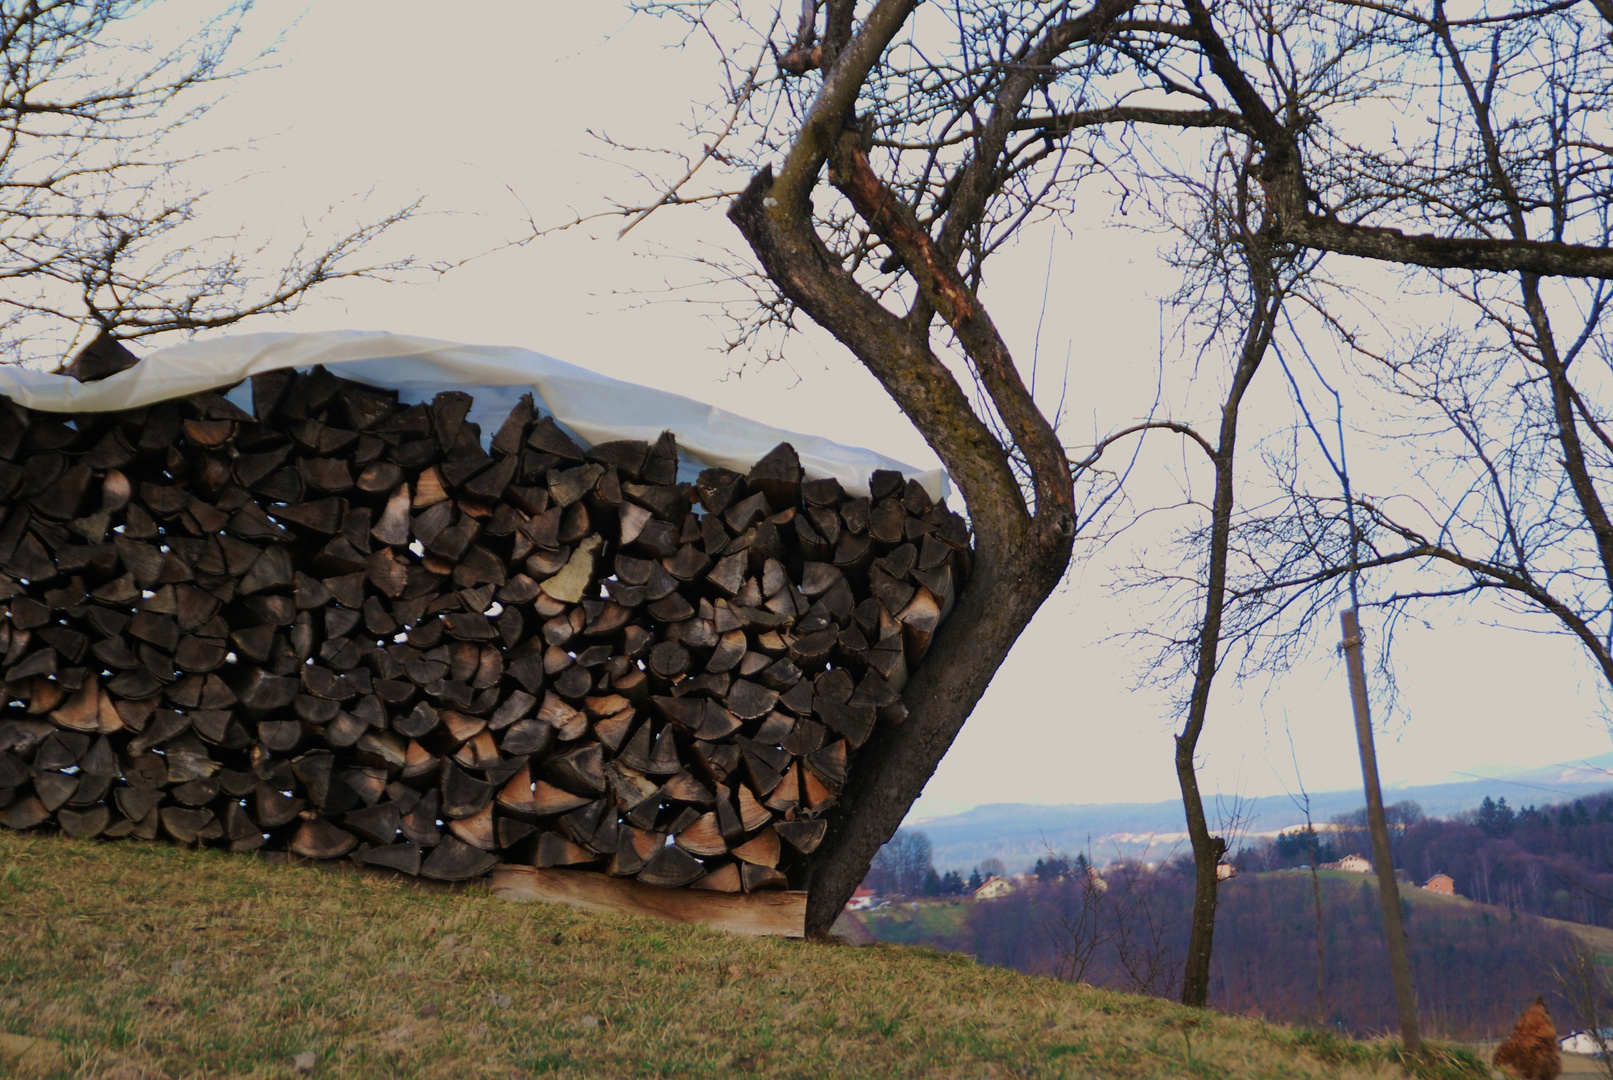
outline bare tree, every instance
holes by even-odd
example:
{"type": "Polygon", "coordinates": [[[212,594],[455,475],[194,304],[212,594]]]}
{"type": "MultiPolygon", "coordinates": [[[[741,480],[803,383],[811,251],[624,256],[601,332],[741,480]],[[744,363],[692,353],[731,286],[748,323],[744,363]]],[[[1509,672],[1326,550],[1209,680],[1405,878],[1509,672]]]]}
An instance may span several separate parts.
{"type": "MultiPolygon", "coordinates": [[[[1468,579],[1455,587],[1415,586],[1382,602],[1401,605],[1466,591],[1511,590],[1583,640],[1605,672],[1612,632],[1596,633],[1612,614],[1613,535],[1598,474],[1613,443],[1601,429],[1605,412],[1570,377],[1570,365],[1588,344],[1608,353],[1600,327],[1613,263],[1608,231],[1609,177],[1607,11],[1562,6],[1470,12],[1453,21],[1442,5],[1347,4],[1328,9],[1262,2],[1219,5],[1213,13],[1197,0],[1182,0],[1182,18],[1152,27],[1159,36],[1189,42],[1214,78],[1194,84],[1214,106],[1238,115],[1254,149],[1253,169],[1264,195],[1262,239],[1270,244],[1336,252],[1435,270],[1436,279],[1479,310],[1532,371],[1520,381],[1500,382],[1489,364],[1427,396],[1459,439],[1456,452],[1479,482],[1439,489],[1431,529],[1410,528],[1365,500],[1354,506],[1347,476],[1332,522],[1283,512],[1250,524],[1250,536],[1268,530],[1325,567],[1302,582],[1349,586],[1352,610],[1361,560],[1358,512],[1400,542],[1373,565],[1443,563],[1468,579]],[[1338,117],[1367,88],[1397,90],[1434,122],[1427,141],[1365,146],[1338,117]],[[1473,409],[1471,394],[1523,386],[1539,403],[1501,411],[1518,417],[1498,466],[1476,434],[1494,415],[1473,409]],[[1557,339],[1541,278],[1562,276],[1583,328],[1565,343],[1557,339]],[[1539,529],[1493,529],[1469,549],[1445,541],[1478,514],[1510,524],[1520,505],[1539,529]],[[1495,270],[1516,275],[1517,298],[1503,300],[1496,288],[1495,270]],[[1529,559],[1564,571],[1552,578],[1519,571],[1529,559]],[[1558,546],[1577,533],[1584,545],[1558,546]],[[1581,427],[1601,442],[1588,446],[1581,427]]],[[[1408,1049],[1415,1052],[1415,1011],[1403,962],[1396,969],[1408,1049]]],[[[1232,620],[1234,638],[1294,602],[1286,599],[1232,620]]],[[[1471,357],[1492,351],[1446,338],[1433,354],[1471,357]]],[[[1427,387],[1416,366],[1379,358],[1397,379],[1427,387]]],[[[1374,787],[1369,727],[1362,726],[1363,770],[1374,787]]],[[[1393,901],[1392,866],[1383,866],[1386,919],[1393,901]]],[[[1379,862],[1389,862],[1383,827],[1373,829],[1379,862]]],[[[1364,678],[1354,665],[1358,712],[1364,708],[1364,678]]],[[[1308,618],[1321,610],[1313,596],[1298,608],[1308,618]]],[[[1322,308],[1325,323],[1344,332],[1334,312],[1322,308]]]]}
{"type": "MultiPolygon", "coordinates": [[[[801,312],[832,334],[880,381],[953,474],[977,535],[976,575],[907,694],[911,721],[881,733],[859,758],[843,809],[807,875],[812,929],[826,927],[918,793],[1013,643],[1068,565],[1078,512],[1066,451],[980,298],[989,258],[1029,224],[1065,212],[1100,179],[1126,188],[1150,146],[1199,153],[1204,131],[1234,132],[1246,148],[1247,234],[1276,260],[1333,252],[1490,283],[1497,272],[1519,276],[1519,328],[1544,341],[1533,297],[1545,275],[1596,282],[1613,277],[1613,255],[1597,227],[1607,211],[1607,58],[1601,9],[1559,4],[1449,19],[1441,6],[1258,0],[1157,2],[1027,3],[804,0],[798,17],[768,3],[666,1],[640,8],[685,19],[694,32],[717,40],[728,67],[723,101],[701,132],[703,151],[650,202],[623,215],[726,194],[691,191],[691,177],[710,164],[750,178],[728,212],[760,266],[754,322],[787,328],[801,312]],[[1356,118],[1388,100],[1432,121],[1427,139],[1364,141],[1356,118]],[[1502,61],[1519,63],[1534,75],[1504,79],[1502,61]],[[1463,74],[1482,56],[1484,76],[1463,74]],[[1552,108],[1523,100],[1538,90],[1552,108]]],[[[1185,806],[1212,676],[1234,645],[1253,652],[1262,637],[1285,659],[1297,656],[1307,619],[1333,607],[1342,593],[1314,587],[1392,561],[1360,547],[1373,522],[1351,530],[1337,495],[1319,496],[1298,480],[1282,514],[1235,514],[1225,499],[1213,505],[1207,546],[1249,560],[1255,572],[1222,588],[1205,587],[1192,643],[1197,663],[1179,747],[1185,806]],[[1277,576],[1266,553],[1285,544],[1313,561],[1277,576]]],[[[1600,570],[1613,565],[1613,541],[1579,430],[1599,431],[1602,420],[1542,358],[1542,381],[1566,466],[1565,495],[1583,515],[1600,570]]],[[[1306,297],[1316,326],[1353,346],[1361,340],[1319,292],[1306,297]]],[[[1199,441],[1221,475],[1233,476],[1234,429],[1199,441]]],[[[1278,320],[1269,290],[1244,340],[1269,341],[1278,320]]],[[[1208,826],[1193,830],[1196,871],[1214,870],[1208,826]]],[[[1402,561],[1439,557],[1418,542],[1392,554],[1402,561]]],[[[1208,967],[1207,933],[1183,989],[1208,967]]]]}
{"type": "MultiPolygon", "coordinates": [[[[1605,322],[1610,221],[1609,74],[1605,12],[1586,8],[1478,9],[1453,20],[1438,0],[1429,6],[1377,5],[1361,30],[1391,82],[1433,121],[1429,140],[1385,148],[1336,139],[1333,152],[1306,170],[1299,131],[1291,127],[1286,146],[1259,114],[1253,90],[1205,14],[1192,17],[1202,49],[1264,148],[1268,189],[1280,195],[1301,174],[1318,185],[1312,201],[1358,218],[1346,226],[1280,228],[1285,239],[1433,270],[1420,281],[1423,295],[1450,299],[1450,318],[1376,352],[1348,333],[1343,335],[1376,383],[1393,394],[1411,471],[1387,493],[1316,495],[1290,471],[1286,505],[1246,526],[1250,547],[1265,549],[1235,622],[1286,639],[1337,598],[1368,568],[1385,584],[1370,602],[1396,617],[1425,614],[1437,603],[1489,598],[1531,629],[1555,627],[1574,637],[1613,686],[1613,533],[1607,505],[1611,448],[1602,384],[1610,352],[1605,322]],[[1398,220],[1399,231],[1360,224],[1360,217],[1398,220]]],[[[1389,931],[1392,856],[1374,835],[1389,931]]],[[[1409,973],[1396,969],[1408,1020],[1409,973]]]]}
{"type": "Polygon", "coordinates": [[[410,216],[415,207],[405,206],[366,224],[320,237],[312,230],[288,248],[212,233],[205,221],[203,192],[190,183],[191,169],[205,154],[174,149],[176,132],[200,118],[234,78],[259,59],[236,55],[250,1],[221,3],[216,14],[178,36],[145,0],[0,0],[0,362],[56,363],[82,342],[101,334],[123,339],[224,327],[254,315],[290,311],[313,289],[342,278],[384,275],[407,262],[361,263],[357,254],[380,234],[410,216]]]}
{"type": "Polygon", "coordinates": [[[1085,852],[1068,863],[1074,872],[1054,882],[1054,898],[1059,907],[1052,924],[1046,927],[1054,963],[1054,976],[1069,982],[1083,982],[1098,954],[1114,940],[1116,929],[1106,915],[1104,900],[1108,885],[1091,864],[1085,852]]]}
{"type": "MultiPolygon", "coordinates": [[[[1406,111],[1426,121],[1426,137],[1369,144],[1329,117],[1342,112],[1338,94],[1312,94],[1304,108],[1271,92],[1285,83],[1252,77],[1243,38],[1259,32],[1258,6],[1230,5],[1211,13],[1188,3],[1186,29],[1257,146],[1273,239],[1433,271],[1400,283],[1419,294],[1419,324],[1382,349],[1335,320],[1338,335],[1400,407],[1392,420],[1411,466],[1389,491],[1359,492],[1353,507],[1288,473],[1285,504],[1244,523],[1241,542],[1262,552],[1263,577],[1234,586],[1240,600],[1271,600],[1244,607],[1239,634],[1276,615],[1270,638],[1283,649],[1309,617],[1339,601],[1359,544],[1359,569],[1377,570],[1390,587],[1368,602],[1395,615],[1428,610],[1431,602],[1491,597],[1534,629],[1551,624],[1575,638],[1613,686],[1613,529],[1607,504],[1613,448],[1602,381],[1612,355],[1605,318],[1613,253],[1612,61],[1605,44],[1609,12],[1597,5],[1479,6],[1458,19],[1432,4],[1340,4],[1321,24],[1373,66],[1375,86],[1404,100],[1406,111]]],[[[1310,34],[1312,68],[1360,76],[1343,51],[1310,34]]],[[[1299,40],[1285,40],[1284,55],[1303,55],[1299,40]]]]}
{"type": "MultiPolygon", "coordinates": [[[[1090,8],[1058,3],[963,4],[915,17],[916,0],[882,0],[862,10],[848,0],[809,0],[788,24],[772,6],[735,2],[645,4],[646,9],[682,16],[703,35],[749,33],[780,57],[776,79],[731,60],[722,124],[708,134],[727,141],[704,157],[752,175],[729,212],[775,293],[761,310],[786,323],[800,311],[824,328],[873,373],[947,466],[967,508],[977,543],[969,587],[905,692],[910,718],[879,733],[859,754],[838,815],[808,870],[809,929],[820,931],[835,917],[881,843],[893,833],[1017,638],[1067,568],[1077,522],[1070,465],[1054,426],[1036,401],[980,296],[986,261],[1026,223],[1058,202],[1060,186],[1097,166],[1062,152],[1072,125],[1046,108],[1056,87],[1085,83],[1112,20],[1135,6],[1134,0],[1101,0],[1090,8]],[[946,63],[933,63],[919,33],[938,36],[946,63]]],[[[725,43],[725,57],[754,55],[725,43]]]]}
{"type": "Polygon", "coordinates": [[[1595,1060],[1600,1072],[1613,1080],[1613,987],[1609,986],[1599,952],[1576,936],[1570,938],[1560,961],[1553,966],[1552,972],[1558,991],[1567,1002],[1596,1048],[1595,1060]]]}
{"type": "MultiPolygon", "coordinates": [[[[1099,157],[1071,149],[1080,134],[1113,125],[1242,131],[1246,124],[1225,108],[1168,109],[1126,103],[1142,86],[1173,91],[1186,85],[1170,67],[1181,42],[1155,40],[1159,19],[1134,19],[1136,0],[1100,0],[1089,8],[1060,4],[953,2],[941,16],[916,15],[913,0],[878,2],[861,15],[847,0],[807,0],[796,23],[774,7],[732,3],[647,3],[644,10],[678,15],[712,38],[746,27],[777,56],[777,79],[730,58],[724,108],[713,108],[703,154],[644,208],[621,208],[632,224],[668,201],[686,201],[689,178],[710,160],[755,173],[729,211],[777,295],[761,304],[762,318],[785,323],[803,311],[850,350],[881,382],[949,469],[965,501],[976,535],[976,562],[967,594],[907,693],[913,717],[864,748],[840,814],[809,870],[810,924],[817,930],[834,917],[880,843],[895,829],[998,666],[1069,562],[1076,516],[1070,461],[979,297],[987,260],[1029,222],[1067,208],[1080,179],[1107,172],[1099,157]]],[[[1202,1002],[1213,928],[1214,868],[1220,855],[1198,806],[1193,762],[1217,657],[1218,583],[1206,590],[1205,633],[1194,637],[1201,675],[1184,726],[1179,766],[1206,893],[1189,995],[1202,1002]]],[[[1261,283],[1260,317],[1250,326],[1232,396],[1240,399],[1268,343],[1275,314],[1273,283],[1261,283]]],[[[1216,444],[1200,438],[1217,471],[1223,537],[1231,495],[1235,416],[1216,444]]],[[[752,55],[724,42],[724,57],[752,55]]]]}
{"type": "Polygon", "coordinates": [[[900,829],[877,853],[870,866],[869,879],[874,891],[907,896],[918,896],[926,876],[933,871],[931,842],[924,832],[911,829],[900,829]]]}
{"type": "Polygon", "coordinates": [[[1176,954],[1170,941],[1174,924],[1168,912],[1161,910],[1156,894],[1158,877],[1168,865],[1162,859],[1157,865],[1128,861],[1117,862],[1106,869],[1104,879],[1108,885],[1105,897],[1111,908],[1112,929],[1111,938],[1117,962],[1133,992],[1154,996],[1166,996],[1176,987],[1183,970],[1183,959],[1176,954]]]}
{"type": "Polygon", "coordinates": [[[1296,800],[1304,815],[1307,835],[1310,849],[1308,863],[1312,892],[1317,971],[1316,984],[1316,1023],[1319,1029],[1326,1026],[1326,946],[1323,897],[1319,875],[1320,854],[1317,835],[1312,818],[1310,797],[1298,772],[1296,754],[1296,778],[1299,794],[1296,800]]]}
{"type": "Polygon", "coordinates": [[[1200,566],[1199,573],[1184,573],[1180,564],[1142,569],[1144,580],[1169,594],[1189,594],[1177,610],[1192,609],[1183,632],[1172,633],[1170,619],[1138,629],[1135,637],[1157,644],[1159,658],[1150,676],[1173,687],[1188,686],[1179,704],[1184,719],[1175,740],[1175,766],[1195,867],[1194,907],[1181,987],[1182,1003],[1203,1007],[1208,997],[1219,884],[1218,867],[1231,846],[1225,835],[1213,835],[1198,782],[1197,757],[1209,710],[1211,692],[1223,662],[1222,624],[1228,599],[1232,533],[1238,510],[1237,448],[1243,401],[1278,332],[1284,301],[1303,277],[1305,265],[1267,243],[1259,196],[1253,189],[1248,147],[1241,135],[1228,134],[1207,178],[1171,175],[1160,181],[1189,193],[1195,208],[1177,224],[1184,238],[1171,260],[1184,274],[1184,284],[1172,301],[1203,326],[1208,337],[1200,353],[1230,337],[1231,369],[1215,430],[1207,436],[1185,422],[1153,419],[1124,429],[1099,442],[1075,467],[1078,478],[1093,468],[1118,440],[1153,431],[1174,432],[1206,457],[1214,479],[1206,520],[1187,537],[1193,552],[1184,560],[1200,566]]]}

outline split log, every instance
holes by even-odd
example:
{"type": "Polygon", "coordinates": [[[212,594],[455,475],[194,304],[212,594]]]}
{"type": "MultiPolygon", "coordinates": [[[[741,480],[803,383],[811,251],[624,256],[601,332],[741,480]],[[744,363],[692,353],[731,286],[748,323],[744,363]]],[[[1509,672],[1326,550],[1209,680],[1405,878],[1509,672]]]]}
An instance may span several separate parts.
{"type": "Polygon", "coordinates": [[[570,866],[595,862],[600,858],[596,853],[555,833],[545,832],[540,837],[534,864],[541,867],[570,866]]]}
{"type": "Polygon", "coordinates": [[[725,893],[738,893],[742,891],[742,882],[739,868],[735,863],[727,862],[715,868],[707,871],[703,876],[691,884],[690,888],[725,893]]]}
{"type": "Polygon", "coordinates": [[[773,826],[764,829],[749,841],[733,849],[732,855],[746,863],[772,868],[777,866],[780,856],[780,837],[773,826]]]}
{"type": "Polygon", "coordinates": [[[778,870],[749,863],[740,863],[739,868],[744,892],[751,893],[767,890],[779,890],[786,889],[788,884],[786,876],[778,870]]]}
{"type": "Polygon", "coordinates": [[[777,823],[774,827],[778,837],[802,854],[811,854],[819,845],[826,831],[827,822],[821,819],[810,821],[787,821],[777,823]]]}
{"type": "Polygon", "coordinates": [[[316,817],[304,821],[290,843],[290,850],[295,854],[310,858],[321,859],[337,858],[351,851],[357,843],[357,839],[353,834],[339,828],[323,818],[316,817]]]}
{"type": "Polygon", "coordinates": [[[465,843],[453,834],[448,834],[425,859],[420,868],[420,876],[443,881],[461,881],[484,876],[497,862],[496,856],[465,843]]]}
{"type": "Polygon", "coordinates": [[[673,845],[663,847],[650,858],[637,876],[638,880],[647,884],[665,888],[673,888],[690,884],[702,876],[705,871],[701,863],[680,846],[673,845]]]}
{"type": "Polygon", "coordinates": [[[728,850],[728,845],[720,829],[715,811],[700,816],[694,822],[677,833],[675,840],[678,845],[693,854],[699,856],[716,856],[726,854],[728,850]]]}
{"type": "Polygon", "coordinates": [[[364,848],[354,853],[354,859],[366,865],[394,870],[414,877],[420,874],[422,859],[420,847],[416,844],[406,842],[384,846],[364,848]]]}

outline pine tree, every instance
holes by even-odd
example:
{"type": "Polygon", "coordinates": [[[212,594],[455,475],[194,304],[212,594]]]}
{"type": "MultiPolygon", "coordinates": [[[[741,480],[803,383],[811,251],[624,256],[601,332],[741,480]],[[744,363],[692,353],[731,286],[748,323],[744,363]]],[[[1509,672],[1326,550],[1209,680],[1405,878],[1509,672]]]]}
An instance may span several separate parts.
{"type": "Polygon", "coordinates": [[[1486,795],[1477,813],[1475,821],[1478,827],[1488,835],[1495,838],[1504,837],[1511,833],[1516,822],[1513,810],[1508,806],[1504,797],[1495,801],[1486,795]]]}

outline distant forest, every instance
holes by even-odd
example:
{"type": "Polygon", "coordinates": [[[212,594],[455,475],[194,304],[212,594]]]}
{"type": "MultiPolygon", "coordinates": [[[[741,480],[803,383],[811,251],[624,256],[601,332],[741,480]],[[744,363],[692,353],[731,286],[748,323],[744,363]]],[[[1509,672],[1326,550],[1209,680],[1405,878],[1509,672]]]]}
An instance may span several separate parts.
{"type": "MultiPolygon", "coordinates": [[[[1394,852],[1403,880],[1450,874],[1459,893],[1491,907],[1468,906],[1406,888],[1403,900],[1425,1030],[1448,1039],[1504,1035],[1526,1003],[1543,993],[1565,1031],[1580,1019],[1558,993],[1554,972],[1572,950],[1572,936],[1531,916],[1613,926],[1613,798],[1601,796],[1568,804],[1514,809],[1498,798],[1455,821],[1425,818],[1412,803],[1394,807],[1394,852]]],[[[1396,1021],[1376,893],[1370,878],[1331,870],[1314,875],[1298,868],[1369,849],[1360,815],[1349,815],[1325,831],[1281,837],[1240,851],[1235,861],[1242,874],[1223,885],[1209,1003],[1222,1010],[1367,1035],[1393,1030],[1396,1021]],[[1321,969],[1318,973],[1316,889],[1321,892],[1321,969]]],[[[987,963],[1112,988],[1169,996],[1177,992],[1192,900],[1192,866],[1182,858],[1157,865],[1121,861],[1093,874],[1082,856],[1045,859],[1038,878],[1005,898],[938,911],[877,913],[867,920],[876,937],[964,951],[987,963]]]]}
{"type": "MultiPolygon", "coordinates": [[[[1310,874],[1296,872],[1235,879],[1225,885],[1218,923],[1209,1003],[1220,1010],[1368,1035],[1393,1029],[1395,1016],[1375,887],[1366,879],[1334,872],[1322,876],[1324,957],[1322,979],[1318,986],[1315,911],[1310,874]]],[[[982,961],[1117,988],[1173,996],[1186,946],[1192,877],[1168,867],[1164,871],[1112,884],[1096,918],[1086,913],[1088,933],[1079,933],[1087,901],[1083,884],[1070,879],[1038,886],[974,908],[963,922],[960,946],[982,961]],[[1083,971],[1075,970],[1082,948],[1091,950],[1083,971]],[[1145,904],[1134,893],[1145,888],[1149,894],[1145,904]]],[[[1523,1006],[1539,992],[1552,997],[1551,967],[1565,953],[1566,935],[1523,915],[1464,908],[1429,898],[1405,905],[1422,1017],[1426,1030],[1447,1037],[1480,1038],[1506,1032],[1523,1006]]],[[[1565,1019],[1568,1006],[1553,1001],[1555,1015],[1565,1019]]]]}
{"type": "MultiPolygon", "coordinates": [[[[1486,798],[1479,809],[1451,820],[1423,817],[1413,802],[1387,807],[1392,825],[1391,845],[1396,865],[1403,875],[1420,884],[1438,872],[1452,877],[1458,895],[1508,909],[1598,926],[1613,927],[1613,794],[1603,794],[1567,803],[1512,809],[1505,798],[1486,798]]],[[[1350,852],[1371,854],[1362,811],[1333,822],[1334,831],[1292,834],[1239,852],[1235,863],[1242,870],[1269,870],[1330,861],[1350,852]]]]}

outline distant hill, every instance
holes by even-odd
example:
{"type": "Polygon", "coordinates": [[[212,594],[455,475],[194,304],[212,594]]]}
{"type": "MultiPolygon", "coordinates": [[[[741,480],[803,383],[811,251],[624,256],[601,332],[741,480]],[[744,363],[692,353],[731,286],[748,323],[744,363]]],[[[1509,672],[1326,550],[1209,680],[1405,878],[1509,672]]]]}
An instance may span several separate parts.
{"type": "MultiPolygon", "coordinates": [[[[1002,899],[891,906],[857,916],[877,941],[938,947],[970,954],[980,961],[1031,973],[1057,975],[1113,989],[1135,989],[1146,981],[1149,992],[1174,997],[1186,949],[1193,892],[1191,875],[1168,871],[1139,877],[1110,873],[1103,895],[1088,894],[1082,881],[1055,881],[1019,889],[1002,899]]],[[[1386,979],[1387,963],[1374,877],[1334,871],[1320,872],[1324,917],[1323,997],[1319,1003],[1314,897],[1309,873],[1246,873],[1222,885],[1209,1002],[1215,1009],[1287,1023],[1312,1023],[1357,1034],[1393,1029],[1397,1010],[1386,979]]],[[[1404,892],[1408,933],[1424,1032],[1441,1038],[1490,1039],[1510,1029],[1522,1000],[1543,991],[1562,1031],[1581,1023],[1568,1002],[1553,996],[1552,964],[1560,961],[1572,933],[1598,951],[1613,949],[1613,931],[1547,920],[1412,888],[1404,892]]]]}
{"type": "MultiPolygon", "coordinates": [[[[1177,799],[1150,803],[1040,805],[1007,803],[983,805],[959,814],[910,820],[907,825],[924,830],[931,842],[936,869],[965,872],[990,856],[1001,859],[1011,872],[1027,870],[1050,849],[1063,852],[1089,851],[1100,864],[1120,856],[1156,859],[1187,850],[1184,815],[1177,799]]],[[[1501,775],[1491,778],[1386,789],[1385,802],[1416,801],[1428,815],[1447,817],[1476,808],[1485,796],[1506,797],[1512,805],[1569,800],[1613,788],[1613,757],[1612,753],[1572,763],[1501,775]]],[[[1271,833],[1304,822],[1303,814],[1287,794],[1249,798],[1244,808],[1246,834],[1271,833]]],[[[1311,817],[1318,823],[1359,808],[1365,802],[1359,789],[1311,793],[1311,817]]],[[[1206,796],[1206,808],[1215,822],[1218,796],[1206,796]]]]}

